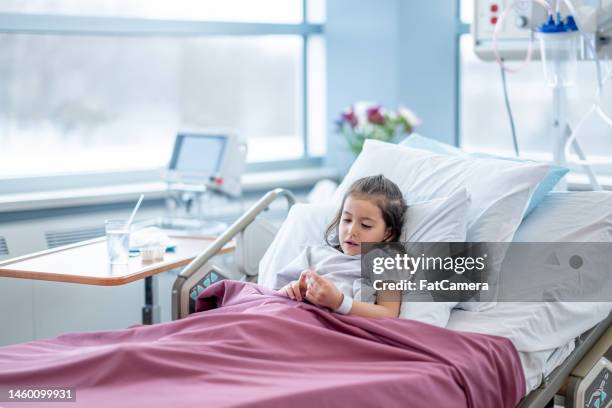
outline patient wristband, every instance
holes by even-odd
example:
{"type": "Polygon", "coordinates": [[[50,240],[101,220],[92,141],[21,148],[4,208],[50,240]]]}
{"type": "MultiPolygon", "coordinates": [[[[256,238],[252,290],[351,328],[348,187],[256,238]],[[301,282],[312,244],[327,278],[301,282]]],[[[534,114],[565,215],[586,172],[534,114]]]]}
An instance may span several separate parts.
{"type": "Polygon", "coordinates": [[[353,304],[353,300],[354,299],[349,296],[345,295],[343,295],[343,299],[341,305],[334,311],[336,312],[345,315],[349,313],[351,309],[353,304]]]}

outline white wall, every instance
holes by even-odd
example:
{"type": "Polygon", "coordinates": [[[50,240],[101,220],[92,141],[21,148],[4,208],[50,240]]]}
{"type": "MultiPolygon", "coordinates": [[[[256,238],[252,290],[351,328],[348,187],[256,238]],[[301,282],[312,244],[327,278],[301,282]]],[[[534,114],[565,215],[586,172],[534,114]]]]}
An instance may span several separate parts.
{"type": "Polygon", "coordinates": [[[430,0],[426,1],[406,0],[328,0],[325,30],[327,48],[328,134],[326,165],[337,168],[343,174],[349,167],[354,158],[347,149],[343,137],[334,133],[334,122],[345,107],[359,100],[377,101],[391,109],[403,104],[419,115],[424,121],[419,133],[454,145],[456,138],[456,51],[456,17],[458,2],[454,0],[430,0]]]}
{"type": "Polygon", "coordinates": [[[399,63],[398,47],[399,41],[399,22],[400,0],[327,0],[326,38],[328,135],[326,165],[337,168],[342,175],[349,167],[354,157],[347,148],[342,135],[334,133],[334,122],[346,106],[361,100],[377,102],[389,107],[397,106],[399,93],[398,81],[399,63]]]}
{"type": "Polygon", "coordinates": [[[458,0],[432,0],[424,1],[402,0],[399,9],[399,32],[400,38],[398,51],[399,67],[399,100],[418,114],[423,120],[423,125],[418,131],[422,135],[452,144],[456,142],[456,131],[455,127],[457,102],[455,98],[457,78],[456,79],[458,59],[456,16],[458,12],[458,0]]]}

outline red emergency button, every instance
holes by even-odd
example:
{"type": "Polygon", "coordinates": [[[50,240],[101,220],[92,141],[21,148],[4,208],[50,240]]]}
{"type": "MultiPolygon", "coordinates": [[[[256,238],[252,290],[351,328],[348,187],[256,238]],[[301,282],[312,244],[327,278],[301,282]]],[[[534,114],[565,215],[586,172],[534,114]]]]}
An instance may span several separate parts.
{"type": "Polygon", "coordinates": [[[495,25],[497,23],[498,19],[496,16],[492,16],[494,17],[491,17],[490,21],[492,25],[495,25]]]}
{"type": "Polygon", "coordinates": [[[215,185],[220,186],[222,185],[224,181],[222,177],[218,176],[211,176],[210,175],[209,180],[215,184],[215,185]]]}
{"type": "Polygon", "coordinates": [[[499,8],[497,4],[491,4],[490,8],[491,12],[495,13],[499,11],[498,10],[499,8]]]}

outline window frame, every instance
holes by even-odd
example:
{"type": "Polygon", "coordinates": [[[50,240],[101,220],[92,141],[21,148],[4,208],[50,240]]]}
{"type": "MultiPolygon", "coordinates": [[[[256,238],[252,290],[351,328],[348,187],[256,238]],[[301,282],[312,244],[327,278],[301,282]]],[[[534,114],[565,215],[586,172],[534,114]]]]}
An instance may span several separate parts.
{"type": "MultiPolygon", "coordinates": [[[[309,83],[308,68],[309,64],[308,41],[313,36],[320,36],[324,34],[324,24],[308,22],[308,0],[302,0],[302,21],[298,23],[261,23],[185,20],[170,20],[128,17],[120,17],[10,13],[0,13],[0,34],[22,34],[133,37],[193,37],[285,35],[300,36],[303,42],[302,53],[302,140],[303,152],[300,158],[288,160],[248,163],[246,167],[246,172],[272,171],[321,166],[323,162],[323,157],[311,155],[309,151],[309,83]]],[[[163,168],[156,168],[146,170],[99,172],[42,176],[4,177],[0,174],[0,194],[13,194],[37,191],[47,191],[132,183],[158,180],[163,168]]]]}
{"type": "Polygon", "coordinates": [[[461,121],[461,44],[461,39],[463,35],[470,34],[471,30],[471,24],[463,22],[461,18],[462,4],[462,0],[456,0],[457,2],[455,21],[456,32],[455,39],[455,146],[460,148],[462,144],[461,121]]]}

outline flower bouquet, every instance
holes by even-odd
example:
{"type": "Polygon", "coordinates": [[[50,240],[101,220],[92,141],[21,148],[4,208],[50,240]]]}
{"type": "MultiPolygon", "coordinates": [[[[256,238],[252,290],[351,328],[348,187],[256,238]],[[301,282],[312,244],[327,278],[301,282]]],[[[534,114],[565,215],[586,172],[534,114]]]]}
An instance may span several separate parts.
{"type": "Polygon", "coordinates": [[[377,104],[365,102],[359,102],[348,107],[342,112],[341,116],[336,122],[338,133],[342,133],[346,139],[349,147],[356,156],[361,152],[364,143],[366,139],[374,139],[389,142],[396,141],[401,135],[409,135],[422,121],[411,111],[404,107],[400,107],[395,111],[390,111],[377,104]]]}

